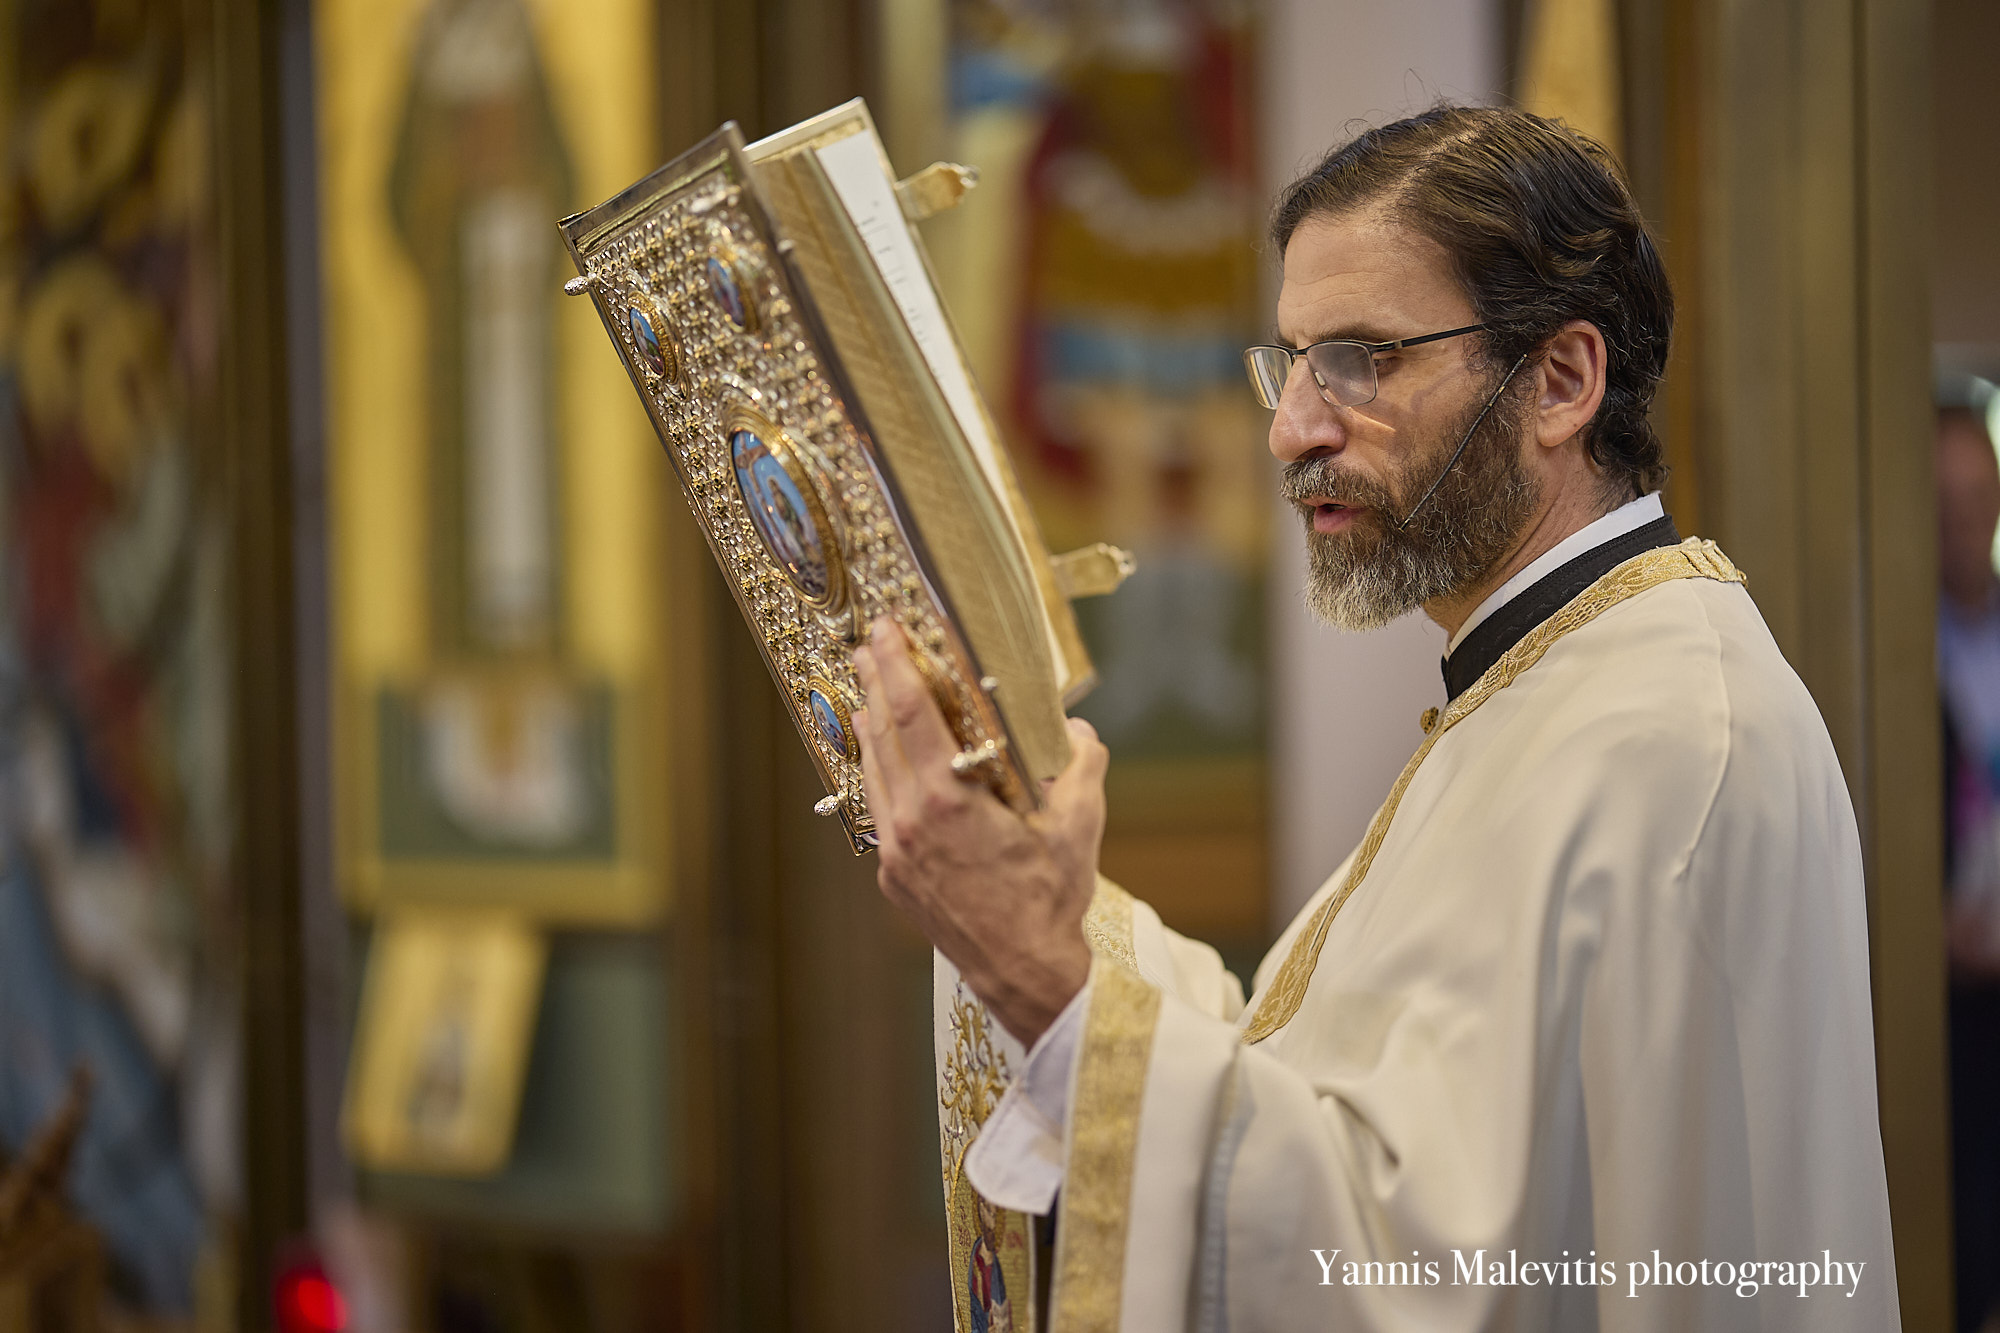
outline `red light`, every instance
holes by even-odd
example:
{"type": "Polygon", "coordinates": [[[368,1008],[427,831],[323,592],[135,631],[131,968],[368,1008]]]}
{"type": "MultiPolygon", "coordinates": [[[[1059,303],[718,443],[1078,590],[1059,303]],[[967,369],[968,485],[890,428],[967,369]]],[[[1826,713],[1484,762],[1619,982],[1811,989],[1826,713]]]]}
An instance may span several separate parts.
{"type": "Polygon", "coordinates": [[[323,1272],[308,1267],[285,1272],[279,1279],[276,1304],[280,1333],[340,1333],[347,1327],[347,1310],[338,1290],[323,1272]]]}

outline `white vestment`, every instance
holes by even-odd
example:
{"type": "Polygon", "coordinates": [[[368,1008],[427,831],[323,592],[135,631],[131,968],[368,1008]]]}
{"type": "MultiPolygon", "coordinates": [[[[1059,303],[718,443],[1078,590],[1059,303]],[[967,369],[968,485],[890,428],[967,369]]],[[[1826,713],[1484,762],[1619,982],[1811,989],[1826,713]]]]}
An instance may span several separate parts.
{"type": "MultiPolygon", "coordinates": [[[[1046,1213],[1057,1189],[1052,1304],[1054,1330],[1181,1330],[1894,1330],[1900,1326],[1875,1090],[1865,906],[1856,820],[1822,719],[1725,559],[1696,541],[1625,562],[1528,635],[1443,712],[1359,848],[1319,890],[1258,970],[1250,1004],[1211,950],[1168,932],[1149,908],[1106,885],[1085,927],[1097,955],[1089,986],[1031,1053],[996,1037],[1005,1097],[948,1123],[947,1163],[1000,1208],[1046,1213]]],[[[940,960],[939,997],[968,1003],[962,985],[940,960]]]]}

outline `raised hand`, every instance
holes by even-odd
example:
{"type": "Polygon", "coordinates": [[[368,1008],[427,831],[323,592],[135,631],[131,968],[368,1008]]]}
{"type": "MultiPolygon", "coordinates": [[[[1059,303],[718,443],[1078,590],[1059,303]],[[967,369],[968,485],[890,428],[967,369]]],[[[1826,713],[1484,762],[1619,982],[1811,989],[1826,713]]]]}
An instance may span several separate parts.
{"type": "Polygon", "coordinates": [[[1073,759],[1063,773],[1045,786],[1043,809],[1024,816],[1005,805],[981,783],[954,775],[951,762],[959,747],[913,660],[901,628],[884,617],[853,658],[868,704],[856,718],[867,798],[880,843],[878,882],[886,897],[911,917],[1005,1028],[1024,1044],[1032,1044],[1083,986],[1091,963],[1080,925],[1093,893],[1105,818],[1104,778],[1109,754],[1087,722],[1069,720],[1073,759]]]}

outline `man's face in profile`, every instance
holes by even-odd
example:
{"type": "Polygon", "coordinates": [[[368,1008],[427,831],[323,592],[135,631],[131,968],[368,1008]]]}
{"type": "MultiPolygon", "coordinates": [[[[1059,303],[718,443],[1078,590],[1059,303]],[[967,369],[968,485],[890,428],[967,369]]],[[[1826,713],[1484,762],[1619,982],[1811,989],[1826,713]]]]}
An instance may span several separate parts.
{"type": "MultiPolygon", "coordinates": [[[[1309,561],[1308,600],[1316,614],[1341,629],[1376,628],[1426,602],[1465,590],[1511,549],[1539,500],[1539,487],[1522,460],[1530,374],[1516,375],[1430,501],[1411,518],[1411,511],[1438,478],[1506,372],[1482,359],[1480,338],[1473,335],[1376,356],[1377,393],[1372,402],[1350,407],[1328,403],[1303,362],[1296,364],[1270,428],[1270,449],[1287,465],[1282,487],[1305,521],[1309,561]]],[[[1480,322],[1441,247],[1372,209],[1358,213],[1309,219],[1295,231],[1286,249],[1278,316],[1278,337],[1295,348],[1333,337],[1385,343],[1480,322]]]]}

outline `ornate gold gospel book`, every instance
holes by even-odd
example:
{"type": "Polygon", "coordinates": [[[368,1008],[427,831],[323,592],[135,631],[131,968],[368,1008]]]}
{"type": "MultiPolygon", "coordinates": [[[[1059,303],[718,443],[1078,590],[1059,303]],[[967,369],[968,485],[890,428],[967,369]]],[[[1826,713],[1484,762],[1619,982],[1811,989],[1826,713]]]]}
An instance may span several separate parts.
{"type": "Polygon", "coordinates": [[[915,223],[970,188],[972,172],[940,163],[898,184],[864,104],[857,100],[748,146],[733,123],[613,198],[560,224],[579,274],[566,289],[590,295],[673,463],[686,498],[791,711],[829,793],[816,809],[839,817],[857,853],[874,845],[851,717],[862,701],[849,656],[876,616],[895,617],[963,750],[959,762],[1017,809],[1031,809],[1069,757],[1063,710],[1094,682],[1067,597],[1115,588],[1131,561],[1109,546],[1052,559],[1042,541],[938,294],[915,223]]]}

